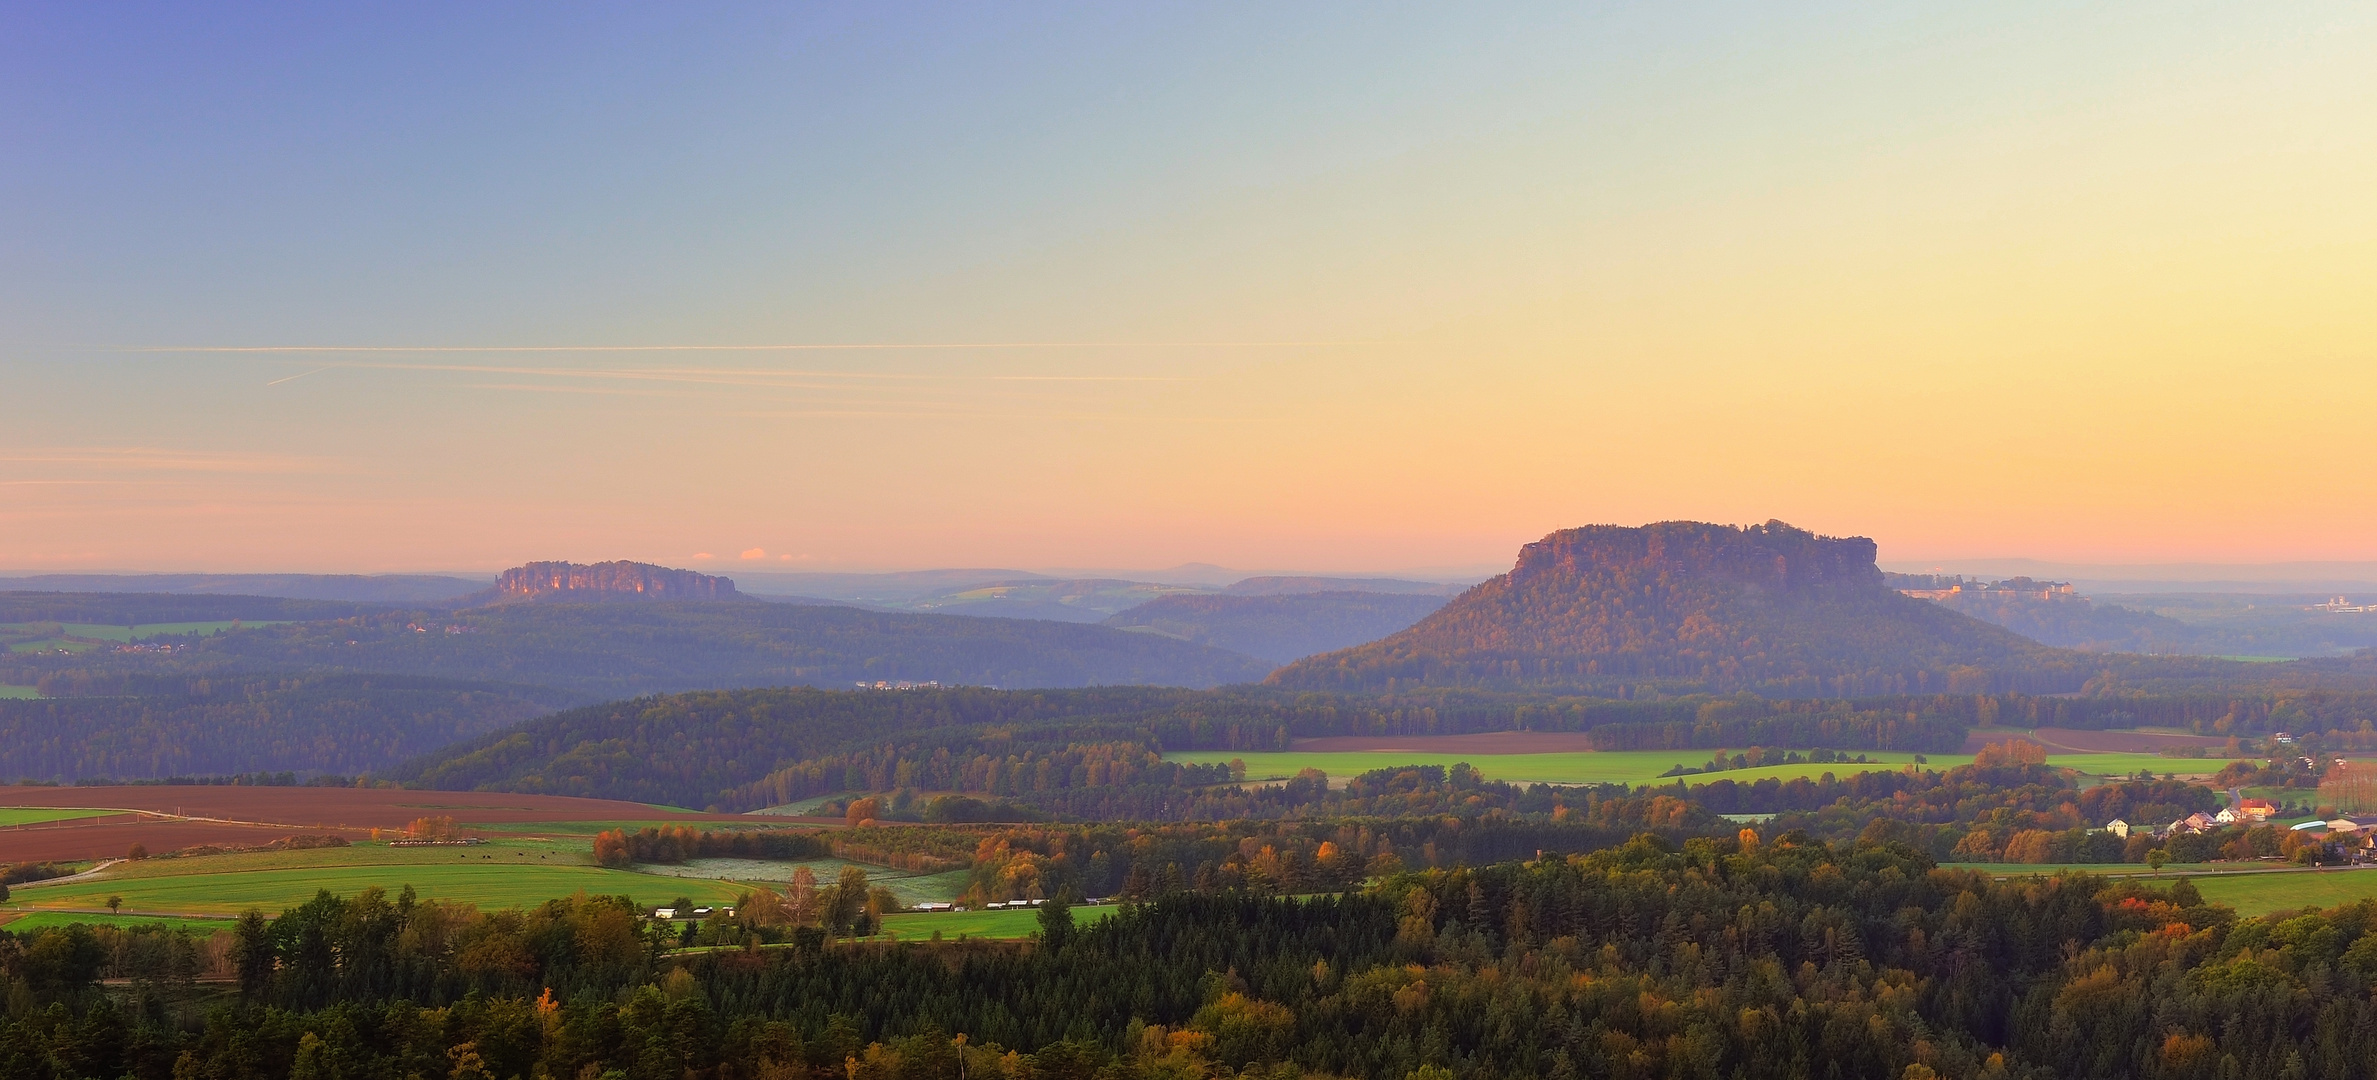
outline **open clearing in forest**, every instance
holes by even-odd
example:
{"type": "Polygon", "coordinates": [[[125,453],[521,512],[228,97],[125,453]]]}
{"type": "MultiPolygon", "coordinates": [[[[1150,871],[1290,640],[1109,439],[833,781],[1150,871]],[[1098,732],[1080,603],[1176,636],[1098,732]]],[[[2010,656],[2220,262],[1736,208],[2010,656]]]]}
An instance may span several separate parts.
{"type": "Polygon", "coordinates": [[[36,687],[30,686],[8,685],[0,685],[0,700],[39,700],[42,696],[36,687]]]}
{"type": "Polygon", "coordinates": [[[2257,874],[2200,875],[2189,877],[2202,896],[2209,902],[2228,905],[2247,917],[2305,907],[2328,908],[2377,897],[2377,866],[2297,872],[2257,874]]]}
{"type": "MultiPolygon", "coordinates": [[[[995,910],[973,910],[962,912],[920,912],[889,914],[883,917],[883,928],[903,939],[929,938],[934,931],[939,930],[945,939],[955,939],[961,935],[980,938],[1017,939],[1029,937],[1038,932],[1040,908],[1019,908],[995,910]]],[[[1076,925],[1086,925],[1108,918],[1116,909],[1114,905],[1075,906],[1071,910],[1076,925]]]]}
{"type": "MultiPolygon", "coordinates": [[[[1337,785],[1364,772],[1390,767],[1471,764],[1487,779],[1521,783],[1587,784],[1622,783],[1633,785],[1673,783],[1659,774],[1678,765],[1692,769],[1708,762],[1714,750],[1579,751],[1517,754],[1484,754],[1428,750],[1426,739],[1401,739],[1396,744],[1413,749],[1325,752],[1182,751],[1164,755],[1170,760],[1197,764],[1244,760],[1249,781],[1290,778],[1303,768],[1319,768],[1337,785]]],[[[1866,750],[1867,764],[1833,763],[1766,766],[1682,777],[1691,786],[1722,779],[1745,783],[1772,777],[1783,779],[1898,769],[1912,763],[1916,754],[1866,750]]]]}
{"type": "MultiPolygon", "coordinates": [[[[1286,752],[1202,750],[1167,753],[1166,759],[1187,763],[1246,762],[1248,781],[1285,780],[1304,768],[1319,768],[1337,785],[1363,772],[1397,766],[1470,764],[1489,779],[1521,783],[1590,784],[1594,783],[1667,784],[1676,779],[1659,775],[1674,767],[1699,768],[1717,751],[1709,749],[1593,751],[1586,732],[1503,732],[1444,736],[1348,736],[1296,740],[1286,752]]],[[[1942,769],[1966,762],[1985,745],[2012,740],[2030,741],[2048,750],[2048,764],[2099,777],[2129,776],[2143,769],[2157,776],[2206,777],[2218,772],[2231,759],[2216,755],[2202,758],[2166,757],[2156,751],[2165,748],[2200,747],[2216,751],[2227,743],[2223,738],[2159,731],[1989,728],[1972,732],[1962,752],[1926,755],[1929,768],[1942,769]]],[[[1908,751],[1840,751],[1868,762],[1782,765],[1686,775],[1688,787],[1723,779],[1746,784],[1771,777],[1783,780],[1896,769],[1912,763],[1917,755],[1908,751]]],[[[1748,747],[1727,747],[1734,754],[1748,747]]]]}

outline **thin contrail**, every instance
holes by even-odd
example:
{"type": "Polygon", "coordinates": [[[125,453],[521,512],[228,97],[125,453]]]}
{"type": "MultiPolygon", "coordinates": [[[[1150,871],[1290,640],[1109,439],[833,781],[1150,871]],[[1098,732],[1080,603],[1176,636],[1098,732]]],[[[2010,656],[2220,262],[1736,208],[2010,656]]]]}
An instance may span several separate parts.
{"type": "Polygon", "coordinates": [[[921,381],[952,380],[1032,382],[1179,382],[1185,378],[1170,376],[1090,375],[977,375],[900,372],[860,372],[748,368],[586,368],[378,362],[360,361],[328,365],[316,371],[335,369],[413,371],[650,381],[705,382],[726,385],[751,385],[731,380],[808,378],[921,381]]]}
{"type": "Polygon", "coordinates": [[[264,385],[268,387],[279,385],[331,369],[327,366],[268,382],[264,385]]]}
{"type": "Polygon", "coordinates": [[[1238,348],[1339,346],[1404,344],[1390,340],[1292,340],[1286,341],[1088,341],[1018,342],[828,343],[692,345],[388,346],[330,345],[221,346],[176,345],[94,346],[102,350],[138,353],[533,353],[556,352],[706,352],[964,350],[1118,348],[1238,348]]]}

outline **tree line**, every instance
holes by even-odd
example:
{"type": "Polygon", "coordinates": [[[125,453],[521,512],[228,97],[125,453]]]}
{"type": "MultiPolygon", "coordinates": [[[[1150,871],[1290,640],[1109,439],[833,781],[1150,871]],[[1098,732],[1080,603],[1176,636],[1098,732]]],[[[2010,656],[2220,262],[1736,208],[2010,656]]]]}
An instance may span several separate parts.
{"type": "Polygon", "coordinates": [[[2240,920],[2187,885],[2069,875],[2008,881],[1936,868],[1923,853],[1893,841],[1844,844],[1746,831],[1673,843],[1647,835],[1594,853],[1399,873],[1348,893],[1268,898],[1243,890],[1167,892],[1088,927],[1052,908],[1037,944],[833,941],[814,933],[778,946],[690,952],[641,925],[624,901],[575,897],[520,911],[484,912],[376,895],[319,898],[272,921],[248,920],[219,958],[196,946],[124,948],[127,932],[72,928],[0,936],[9,1012],[0,1025],[0,1074],[31,1079],[74,1078],[511,1076],[1137,1078],[1236,1075],[1381,1078],[1671,1076],[1957,1078],[2351,1076],[2377,1052],[2377,902],[2240,920]],[[210,962],[232,972],[238,1004],[194,1011],[186,995],[210,962]],[[131,984],[103,990],[94,981],[133,954],[145,966],[131,984]]]}

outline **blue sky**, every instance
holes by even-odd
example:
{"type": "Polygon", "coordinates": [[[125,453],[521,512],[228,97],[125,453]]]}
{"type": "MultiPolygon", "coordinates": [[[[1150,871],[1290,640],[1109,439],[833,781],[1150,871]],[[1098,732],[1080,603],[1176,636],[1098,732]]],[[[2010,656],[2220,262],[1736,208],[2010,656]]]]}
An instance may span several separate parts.
{"type": "Polygon", "coordinates": [[[2368,296],[2377,256],[2377,15],[2358,5],[1792,5],[604,6],[14,4],[0,11],[0,390],[13,414],[0,439],[0,569],[476,569],[547,557],[730,561],[756,549],[772,568],[1219,564],[1357,571],[1493,564],[1552,528],[1675,517],[1789,521],[1882,540],[1885,556],[2021,555],[2088,560],[2370,558],[2377,492],[2349,421],[2377,407],[2368,296]]]}

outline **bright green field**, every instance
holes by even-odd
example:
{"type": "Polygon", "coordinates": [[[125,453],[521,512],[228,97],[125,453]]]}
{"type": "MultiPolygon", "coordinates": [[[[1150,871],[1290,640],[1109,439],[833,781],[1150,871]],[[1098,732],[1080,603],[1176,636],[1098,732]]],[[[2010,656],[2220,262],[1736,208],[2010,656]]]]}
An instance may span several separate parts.
{"type": "MultiPolygon", "coordinates": [[[[1380,768],[1409,765],[1449,766],[1466,761],[1490,780],[1576,784],[1605,783],[1647,784],[1673,782],[1657,775],[1675,766],[1697,767],[1707,762],[1715,751],[1705,750],[1578,752],[1490,755],[1364,751],[1318,753],[1290,752],[1190,751],[1167,754],[1166,759],[1190,763],[1210,763],[1244,759],[1249,780],[1286,779],[1305,767],[1319,768],[1337,781],[1380,768]]],[[[1767,778],[1817,777],[1828,771],[1837,776],[1901,768],[1913,762],[1913,753],[1864,751],[1870,762],[1864,765],[1839,763],[1768,766],[1684,777],[1688,784],[1704,784],[1719,778],[1741,783],[1767,778]]]]}
{"type": "Polygon", "coordinates": [[[219,931],[229,931],[235,929],[236,921],[228,919],[160,917],[101,913],[39,912],[1,923],[0,928],[17,933],[79,924],[127,927],[153,925],[184,929],[203,938],[219,931]]]}
{"type": "Polygon", "coordinates": [[[119,812],[114,810],[71,808],[0,807],[0,827],[105,816],[119,812]]]}
{"type": "Polygon", "coordinates": [[[464,848],[396,848],[375,844],[316,850],[153,860],[118,865],[99,878],[84,882],[16,891],[7,909],[101,908],[109,895],[121,896],[126,911],[233,916],[253,906],[272,914],[310,899],[318,888],[349,896],[375,884],[393,893],[410,883],[422,898],[469,903],[486,908],[525,907],[581,891],[601,895],[625,894],[644,904],[662,904],[681,896],[703,903],[731,902],[743,889],[728,883],[706,879],[664,877],[592,866],[582,842],[540,843],[511,841],[464,848]]]}
{"type": "Polygon", "coordinates": [[[39,699],[41,696],[36,687],[28,686],[0,685],[0,700],[24,700],[39,699]]]}
{"type": "Polygon", "coordinates": [[[2252,916],[2309,906],[2327,908],[2377,897],[2377,869],[2333,869],[2320,871],[2190,877],[2205,900],[2234,907],[2241,915],[2252,916]]]}
{"type": "MultiPolygon", "coordinates": [[[[928,938],[935,929],[941,931],[945,939],[954,939],[962,934],[969,937],[1016,939],[1028,937],[1037,932],[1039,908],[986,911],[907,913],[886,915],[883,920],[884,929],[898,934],[902,939],[928,938]]],[[[1094,907],[1075,907],[1072,912],[1076,925],[1085,925],[1108,918],[1116,909],[1111,904],[1094,907]]]]}

